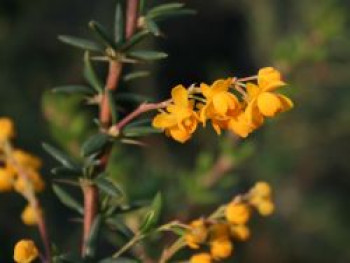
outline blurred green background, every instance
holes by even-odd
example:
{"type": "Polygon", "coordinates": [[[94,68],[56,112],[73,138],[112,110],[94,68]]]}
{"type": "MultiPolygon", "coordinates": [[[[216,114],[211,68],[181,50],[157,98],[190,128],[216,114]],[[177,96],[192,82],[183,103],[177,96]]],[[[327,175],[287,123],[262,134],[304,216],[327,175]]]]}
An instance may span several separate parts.
{"type": "MultiPolygon", "coordinates": [[[[169,52],[169,58],[156,64],[143,66],[152,70],[151,77],[121,84],[120,91],[130,90],[164,100],[174,85],[210,82],[220,77],[253,75],[259,67],[273,65],[283,71],[290,86],[284,90],[295,102],[295,109],[271,121],[255,134],[243,142],[226,135],[218,139],[211,129],[200,130],[188,144],[181,145],[159,135],[151,136],[144,140],[152,146],[147,148],[119,145],[115,147],[110,169],[114,177],[124,185],[130,198],[150,199],[160,187],[166,199],[163,221],[179,218],[187,221],[201,215],[208,214],[220,204],[229,201],[234,194],[246,191],[256,180],[268,181],[274,187],[277,210],[274,216],[266,219],[258,218],[252,222],[253,235],[249,242],[237,246],[235,258],[228,262],[267,262],[271,263],[324,262],[350,263],[350,211],[348,207],[350,203],[350,30],[350,2],[346,0],[187,0],[188,7],[198,10],[198,15],[178,18],[160,25],[166,36],[159,39],[150,39],[146,45],[169,52]]],[[[57,34],[88,35],[87,22],[94,18],[109,26],[112,22],[114,1],[79,0],[0,0],[0,115],[13,117],[19,134],[15,144],[40,156],[45,162],[44,174],[48,183],[51,179],[49,172],[54,162],[42,151],[41,142],[48,141],[78,156],[80,142],[94,129],[90,120],[94,112],[93,108],[83,107],[80,99],[54,95],[48,91],[54,86],[72,83],[83,83],[82,70],[82,52],[66,46],[57,41],[57,34]]],[[[0,262],[11,262],[13,245],[19,238],[30,237],[38,238],[36,230],[22,225],[19,216],[25,204],[24,200],[13,194],[0,194],[0,262]]],[[[63,248],[70,251],[78,249],[72,245],[79,241],[80,225],[68,221],[76,215],[61,205],[48,189],[42,198],[48,214],[52,236],[57,244],[65,243],[63,248]]],[[[99,71],[103,77],[106,70],[102,64],[99,71]]],[[[150,5],[162,1],[148,1],[150,5]]]]}

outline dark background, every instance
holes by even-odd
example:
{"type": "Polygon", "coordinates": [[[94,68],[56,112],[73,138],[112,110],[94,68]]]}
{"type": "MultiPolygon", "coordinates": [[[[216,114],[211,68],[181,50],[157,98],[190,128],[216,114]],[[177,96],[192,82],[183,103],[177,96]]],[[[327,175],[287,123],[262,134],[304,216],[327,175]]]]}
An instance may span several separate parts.
{"type": "MultiPolygon", "coordinates": [[[[110,169],[114,175],[126,188],[130,198],[151,198],[160,187],[166,199],[164,221],[174,218],[190,219],[200,215],[207,214],[236,193],[244,191],[257,180],[269,181],[274,188],[277,210],[274,216],[266,219],[257,218],[252,224],[253,237],[245,244],[237,246],[233,262],[306,262],[350,262],[349,194],[350,188],[350,116],[350,53],[349,22],[350,2],[345,0],[187,0],[188,6],[199,11],[198,15],[174,19],[160,25],[166,36],[159,39],[150,39],[145,45],[169,52],[169,59],[146,67],[153,70],[150,78],[121,85],[120,91],[130,90],[164,99],[175,84],[182,83],[188,85],[202,81],[209,82],[221,77],[254,75],[259,67],[272,65],[283,71],[290,86],[284,90],[295,102],[295,109],[271,121],[255,134],[241,143],[223,135],[219,140],[212,130],[199,131],[188,144],[180,145],[162,136],[146,138],[153,148],[117,146],[110,169]],[[223,153],[235,160],[234,168],[210,188],[199,186],[202,177],[223,153]]],[[[82,53],[57,41],[57,34],[66,34],[88,36],[87,22],[93,18],[109,26],[113,18],[114,1],[58,0],[0,0],[0,116],[9,116],[15,120],[18,132],[16,145],[40,156],[46,162],[43,173],[48,184],[51,179],[49,172],[54,162],[42,151],[41,142],[48,141],[68,151],[77,158],[81,141],[91,132],[93,126],[90,120],[94,111],[90,108],[84,111],[80,99],[53,95],[48,91],[55,86],[70,83],[82,83],[82,53]]],[[[19,216],[25,204],[24,200],[14,193],[0,194],[0,262],[11,262],[13,245],[19,238],[30,237],[39,241],[36,230],[22,225],[19,216]]],[[[79,242],[79,225],[68,221],[74,214],[59,203],[49,188],[42,198],[46,206],[53,240],[65,250],[76,250],[75,242],[79,242]]],[[[102,64],[99,68],[101,75],[106,73],[102,64]]]]}

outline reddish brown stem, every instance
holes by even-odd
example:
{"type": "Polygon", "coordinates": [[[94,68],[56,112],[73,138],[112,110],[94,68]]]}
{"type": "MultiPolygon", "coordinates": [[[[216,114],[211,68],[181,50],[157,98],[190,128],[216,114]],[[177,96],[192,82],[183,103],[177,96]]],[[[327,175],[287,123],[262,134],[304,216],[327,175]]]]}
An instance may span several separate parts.
{"type": "Polygon", "coordinates": [[[142,104],[132,112],[125,117],[117,124],[113,127],[118,131],[120,130],[131,121],[140,115],[144,113],[149,111],[163,108],[167,107],[171,100],[167,100],[159,103],[146,103],[142,104]]]}
{"type": "MultiPolygon", "coordinates": [[[[98,212],[98,206],[99,200],[98,191],[97,187],[89,182],[84,182],[82,183],[84,198],[84,221],[82,254],[84,257],[85,251],[85,244],[91,230],[91,227],[98,212]]],[[[104,127],[109,127],[111,120],[111,110],[109,104],[108,97],[107,93],[117,89],[120,78],[122,71],[123,66],[121,62],[111,59],[109,63],[109,69],[107,78],[106,82],[105,91],[102,98],[100,106],[100,114],[99,118],[101,123],[104,127]]],[[[126,21],[126,39],[130,38],[133,34],[135,30],[137,22],[138,16],[138,10],[139,0],[128,0],[127,6],[126,21]]],[[[101,158],[101,169],[103,170],[107,164],[109,155],[108,150],[101,158]]]]}
{"type": "Polygon", "coordinates": [[[43,242],[46,254],[45,255],[45,263],[50,263],[51,261],[51,251],[49,235],[48,235],[46,223],[39,201],[36,199],[32,204],[34,208],[37,212],[37,220],[38,228],[41,238],[43,242]]]}
{"type": "Polygon", "coordinates": [[[86,249],[86,244],[90,234],[91,228],[91,227],[98,212],[98,190],[96,186],[92,184],[88,181],[83,181],[82,184],[83,191],[84,197],[84,226],[83,239],[82,254],[84,257],[86,249]]]}

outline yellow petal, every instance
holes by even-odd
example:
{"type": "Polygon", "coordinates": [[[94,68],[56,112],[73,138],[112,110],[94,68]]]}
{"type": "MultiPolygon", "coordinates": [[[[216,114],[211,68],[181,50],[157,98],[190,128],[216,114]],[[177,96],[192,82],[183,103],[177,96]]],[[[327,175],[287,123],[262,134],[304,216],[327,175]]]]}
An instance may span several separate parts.
{"type": "Polygon", "coordinates": [[[172,93],[172,98],[174,102],[175,105],[183,107],[188,107],[189,103],[188,98],[188,92],[184,86],[183,85],[179,85],[172,89],[171,95],[172,93]]]}
{"type": "Polygon", "coordinates": [[[260,111],[264,116],[271,117],[275,116],[278,112],[280,112],[282,107],[282,103],[277,95],[268,92],[264,92],[258,96],[257,103],[258,107],[260,111]]]}
{"type": "Polygon", "coordinates": [[[227,78],[229,79],[223,79],[215,81],[212,85],[212,92],[215,94],[220,92],[224,92],[228,91],[232,83],[232,78],[227,78]]]}
{"type": "Polygon", "coordinates": [[[280,94],[277,95],[280,100],[282,104],[282,108],[281,111],[283,111],[283,112],[288,110],[294,107],[294,102],[293,104],[292,100],[285,96],[280,94]]]}
{"type": "Polygon", "coordinates": [[[213,97],[213,104],[216,111],[221,115],[225,115],[228,109],[228,99],[225,93],[223,92],[221,92],[213,97]]]}
{"type": "Polygon", "coordinates": [[[282,81],[281,77],[281,73],[279,71],[272,67],[267,67],[260,69],[258,73],[258,84],[260,88],[264,91],[272,91],[282,86],[287,85],[282,81]]]}
{"type": "Polygon", "coordinates": [[[264,120],[263,116],[260,112],[257,106],[257,100],[255,99],[250,102],[249,102],[247,107],[244,113],[245,115],[245,117],[248,123],[255,128],[256,128],[263,124],[264,120]]]}
{"type": "Polygon", "coordinates": [[[177,122],[175,117],[172,115],[165,113],[161,113],[157,115],[154,118],[152,123],[153,127],[160,129],[163,129],[176,125],[177,122]]]}
{"type": "Polygon", "coordinates": [[[260,90],[258,86],[252,83],[248,83],[246,84],[246,88],[249,98],[251,99],[255,98],[259,93],[260,90]]]}
{"type": "Polygon", "coordinates": [[[180,128],[175,126],[169,130],[171,137],[175,140],[182,143],[186,142],[191,136],[191,134],[187,131],[184,129],[180,129],[180,128]]]}
{"type": "Polygon", "coordinates": [[[236,118],[232,118],[229,123],[229,129],[234,133],[239,136],[243,138],[245,138],[253,131],[253,127],[250,125],[246,119],[244,114],[242,114],[236,118]]]}
{"type": "Polygon", "coordinates": [[[211,99],[212,95],[212,92],[210,86],[204,83],[201,83],[200,88],[204,97],[208,99],[211,99]]]}

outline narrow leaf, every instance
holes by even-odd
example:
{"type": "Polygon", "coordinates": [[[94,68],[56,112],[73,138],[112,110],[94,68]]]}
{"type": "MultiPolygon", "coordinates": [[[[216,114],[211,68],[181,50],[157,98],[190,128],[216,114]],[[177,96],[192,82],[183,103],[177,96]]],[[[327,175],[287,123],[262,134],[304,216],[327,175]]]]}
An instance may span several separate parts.
{"type": "Polygon", "coordinates": [[[68,85],[66,86],[61,86],[53,88],[52,92],[53,91],[55,93],[72,94],[78,94],[89,95],[93,95],[94,92],[89,87],[81,85],[68,85]]]}
{"type": "Polygon", "coordinates": [[[146,19],[146,24],[147,28],[152,34],[156,36],[160,36],[161,34],[161,33],[160,29],[156,23],[156,22],[149,18],[150,19],[146,19]]]}
{"type": "Polygon", "coordinates": [[[145,233],[146,233],[152,230],[157,223],[159,219],[161,211],[162,201],[161,195],[159,192],[155,197],[149,210],[140,226],[140,232],[145,233]]]}
{"type": "Polygon", "coordinates": [[[143,31],[140,31],[135,34],[129,39],[128,40],[121,48],[123,50],[127,50],[139,43],[142,40],[149,34],[149,31],[145,30],[141,30],[143,31]]]}
{"type": "Polygon", "coordinates": [[[91,62],[90,55],[90,53],[89,52],[85,52],[84,59],[84,74],[85,78],[90,85],[99,93],[102,93],[103,91],[103,86],[101,82],[98,78],[96,73],[91,62]]]}
{"type": "Polygon", "coordinates": [[[99,23],[95,21],[90,21],[89,24],[90,29],[94,32],[101,41],[108,47],[110,47],[114,49],[116,48],[116,44],[113,39],[109,34],[107,30],[99,23]]]}
{"type": "Polygon", "coordinates": [[[115,17],[115,22],[114,26],[115,40],[116,43],[121,43],[124,41],[125,35],[125,27],[124,22],[125,20],[123,12],[124,5],[123,4],[124,1],[122,0],[117,0],[116,6],[115,17]]]}
{"type": "Polygon", "coordinates": [[[108,195],[114,198],[121,198],[125,195],[124,194],[122,190],[119,185],[118,185],[114,182],[111,180],[104,177],[100,177],[96,179],[95,182],[100,190],[104,192],[108,195]]]}
{"type": "Polygon", "coordinates": [[[130,56],[130,57],[142,60],[158,60],[162,59],[167,58],[168,55],[166,53],[162,52],[152,51],[141,50],[139,51],[132,51],[127,54],[130,56]]]}
{"type": "Polygon", "coordinates": [[[56,195],[63,204],[72,209],[83,215],[84,214],[84,210],[83,208],[78,201],[77,201],[69,194],[60,187],[58,185],[54,184],[53,186],[53,190],[56,195]]]}
{"type": "Polygon", "coordinates": [[[143,126],[145,127],[125,127],[123,130],[123,134],[127,137],[137,137],[149,135],[149,134],[153,134],[162,133],[163,131],[159,129],[156,129],[152,127],[148,126],[143,126]]]}
{"type": "Polygon", "coordinates": [[[152,15],[155,14],[162,14],[164,12],[168,12],[170,10],[179,9],[183,7],[184,7],[185,4],[183,3],[179,3],[175,2],[177,3],[169,3],[160,5],[153,8],[149,10],[148,14],[152,15]]]}
{"type": "Polygon", "coordinates": [[[188,9],[180,9],[178,10],[173,10],[159,14],[150,15],[149,18],[151,18],[155,20],[162,20],[173,17],[188,15],[194,15],[198,13],[194,10],[188,9]]]}
{"type": "Polygon", "coordinates": [[[64,166],[70,169],[74,170],[78,170],[79,168],[79,167],[71,158],[61,151],[50,145],[45,143],[43,143],[42,146],[47,153],[48,153],[59,162],[64,166]]]}
{"type": "Polygon", "coordinates": [[[135,72],[130,73],[126,75],[125,75],[123,79],[125,80],[123,81],[129,81],[139,78],[146,77],[150,75],[150,72],[148,71],[137,71],[135,72]]]}
{"type": "Polygon", "coordinates": [[[69,168],[65,167],[56,167],[51,170],[51,173],[58,176],[80,176],[81,174],[82,173],[78,170],[73,170],[69,168]]]}
{"type": "Polygon", "coordinates": [[[91,40],[89,40],[77,37],[64,35],[62,35],[57,38],[60,40],[60,41],[69,45],[82,49],[92,51],[103,51],[103,47],[100,45],[91,40]]]}
{"type": "Polygon", "coordinates": [[[81,149],[81,153],[84,157],[92,155],[92,154],[100,152],[102,149],[107,143],[109,139],[109,137],[107,134],[103,133],[98,133],[94,135],[93,135],[86,140],[83,144],[81,149]]]}
{"type": "Polygon", "coordinates": [[[91,227],[91,228],[88,239],[86,242],[86,249],[84,252],[84,256],[87,257],[93,258],[95,256],[96,252],[98,238],[100,230],[102,223],[101,215],[97,215],[91,227]]]}

